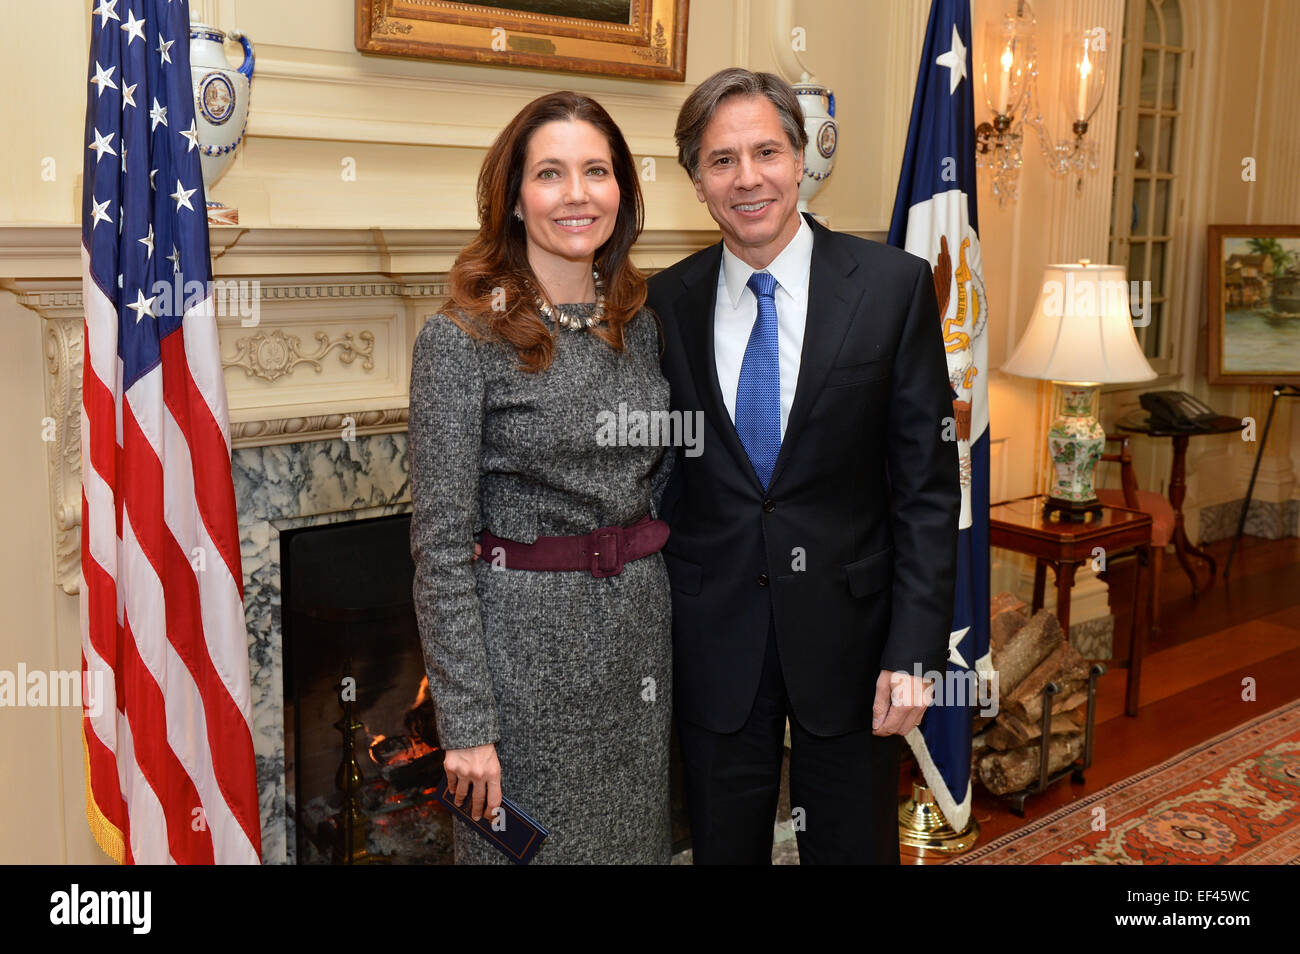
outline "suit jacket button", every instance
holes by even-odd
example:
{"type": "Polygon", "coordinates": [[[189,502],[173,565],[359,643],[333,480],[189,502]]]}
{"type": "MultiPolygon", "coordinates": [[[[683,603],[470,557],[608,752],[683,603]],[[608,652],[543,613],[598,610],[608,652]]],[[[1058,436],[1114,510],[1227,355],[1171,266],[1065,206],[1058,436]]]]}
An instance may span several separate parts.
{"type": "Polygon", "coordinates": [[[772,513],[776,508],[774,501],[767,499],[762,502],[762,510],[766,513],[772,513]]]}
{"type": "Polygon", "coordinates": [[[759,586],[768,586],[769,582],[768,576],[764,573],[760,573],[757,577],[757,582],[759,586]]]}

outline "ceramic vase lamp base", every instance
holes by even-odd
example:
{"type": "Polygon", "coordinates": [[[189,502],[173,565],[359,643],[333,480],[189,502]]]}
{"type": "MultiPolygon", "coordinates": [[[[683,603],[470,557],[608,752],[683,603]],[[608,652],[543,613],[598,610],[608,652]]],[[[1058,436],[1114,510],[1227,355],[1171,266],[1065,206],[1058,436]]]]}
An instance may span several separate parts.
{"type": "Polygon", "coordinates": [[[1096,496],[1093,483],[1095,468],[1103,452],[1105,440],[1104,430],[1092,413],[1093,397],[1098,388],[1098,384],[1053,381],[1060,394],[1060,414],[1052,424],[1048,433],[1049,450],[1056,472],[1051,491],[1044,507],[1045,514],[1063,521],[1086,522],[1100,516],[1102,507],[1096,496]]]}

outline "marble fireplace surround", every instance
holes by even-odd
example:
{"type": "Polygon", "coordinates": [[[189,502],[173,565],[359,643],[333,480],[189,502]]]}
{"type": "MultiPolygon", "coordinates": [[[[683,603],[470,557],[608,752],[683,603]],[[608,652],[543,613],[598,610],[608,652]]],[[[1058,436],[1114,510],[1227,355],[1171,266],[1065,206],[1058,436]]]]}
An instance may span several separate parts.
{"type": "Polygon", "coordinates": [[[286,750],[284,729],[282,597],[280,535],[285,530],[365,519],[410,511],[405,432],[239,448],[231,455],[241,534],[241,557],[245,583],[245,613],[249,639],[254,749],[256,754],[264,863],[292,863],[294,859],[294,817],[286,790],[286,750]]]}
{"type": "MultiPolygon", "coordinates": [[[[264,862],[293,862],[292,822],[286,800],[279,536],[284,530],[402,513],[410,509],[406,447],[407,398],[413,337],[446,296],[446,273],[472,232],[454,230],[246,229],[214,226],[210,231],[214,279],[243,281],[247,300],[258,302],[257,324],[245,326],[239,314],[217,319],[230,409],[233,475],[239,516],[264,862]]],[[[57,439],[47,445],[56,584],[71,599],[77,600],[80,532],[80,425],[83,317],[79,228],[67,226],[0,227],[0,285],[42,321],[46,413],[56,422],[57,439]]],[[[638,265],[650,272],[717,240],[713,231],[646,231],[633,254],[638,265]]]]}

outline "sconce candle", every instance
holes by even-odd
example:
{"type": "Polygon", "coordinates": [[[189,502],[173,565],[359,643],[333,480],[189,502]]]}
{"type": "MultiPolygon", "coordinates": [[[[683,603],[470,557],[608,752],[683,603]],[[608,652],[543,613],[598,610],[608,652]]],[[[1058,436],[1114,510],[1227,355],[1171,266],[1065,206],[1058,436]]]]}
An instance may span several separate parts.
{"type": "Polygon", "coordinates": [[[1087,122],[1099,105],[1104,84],[1107,50],[1101,36],[1093,31],[1085,31],[1076,36],[1074,47],[1075,53],[1073,68],[1066,76],[1075,84],[1075,90],[1063,89],[1077,122],[1087,122]]]}
{"type": "Polygon", "coordinates": [[[1016,112],[1026,93],[1026,79],[1032,66],[1033,56],[1029,30],[1031,25],[1024,19],[1009,14],[986,26],[985,33],[986,55],[982,63],[985,101],[988,108],[995,116],[1010,116],[1016,112]]]}
{"type": "Polygon", "coordinates": [[[1013,56],[1011,46],[1004,47],[1000,60],[1001,70],[998,102],[997,107],[998,114],[1003,115],[1007,114],[1009,103],[1010,75],[1013,62],[1013,56]]]}
{"type": "Polygon", "coordinates": [[[1085,47],[1082,61],[1079,67],[1080,78],[1078,98],[1078,109],[1077,118],[1086,121],[1088,117],[1087,103],[1088,83],[1088,77],[1091,71],[1091,64],[1088,57],[1085,38],[1085,47]]]}

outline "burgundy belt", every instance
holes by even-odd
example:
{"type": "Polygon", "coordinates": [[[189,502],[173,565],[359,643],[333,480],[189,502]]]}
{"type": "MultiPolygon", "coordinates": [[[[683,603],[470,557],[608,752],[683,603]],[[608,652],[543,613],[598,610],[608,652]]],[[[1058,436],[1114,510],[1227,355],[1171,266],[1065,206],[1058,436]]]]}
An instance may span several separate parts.
{"type": "Polygon", "coordinates": [[[664,521],[652,519],[647,515],[628,527],[612,526],[600,528],[587,535],[563,536],[539,536],[535,543],[525,544],[497,537],[485,529],[481,535],[482,559],[490,562],[497,558],[496,549],[501,549],[506,569],[554,571],[570,571],[585,570],[598,578],[621,574],[625,563],[659,552],[669,537],[669,527],[664,521]]]}

